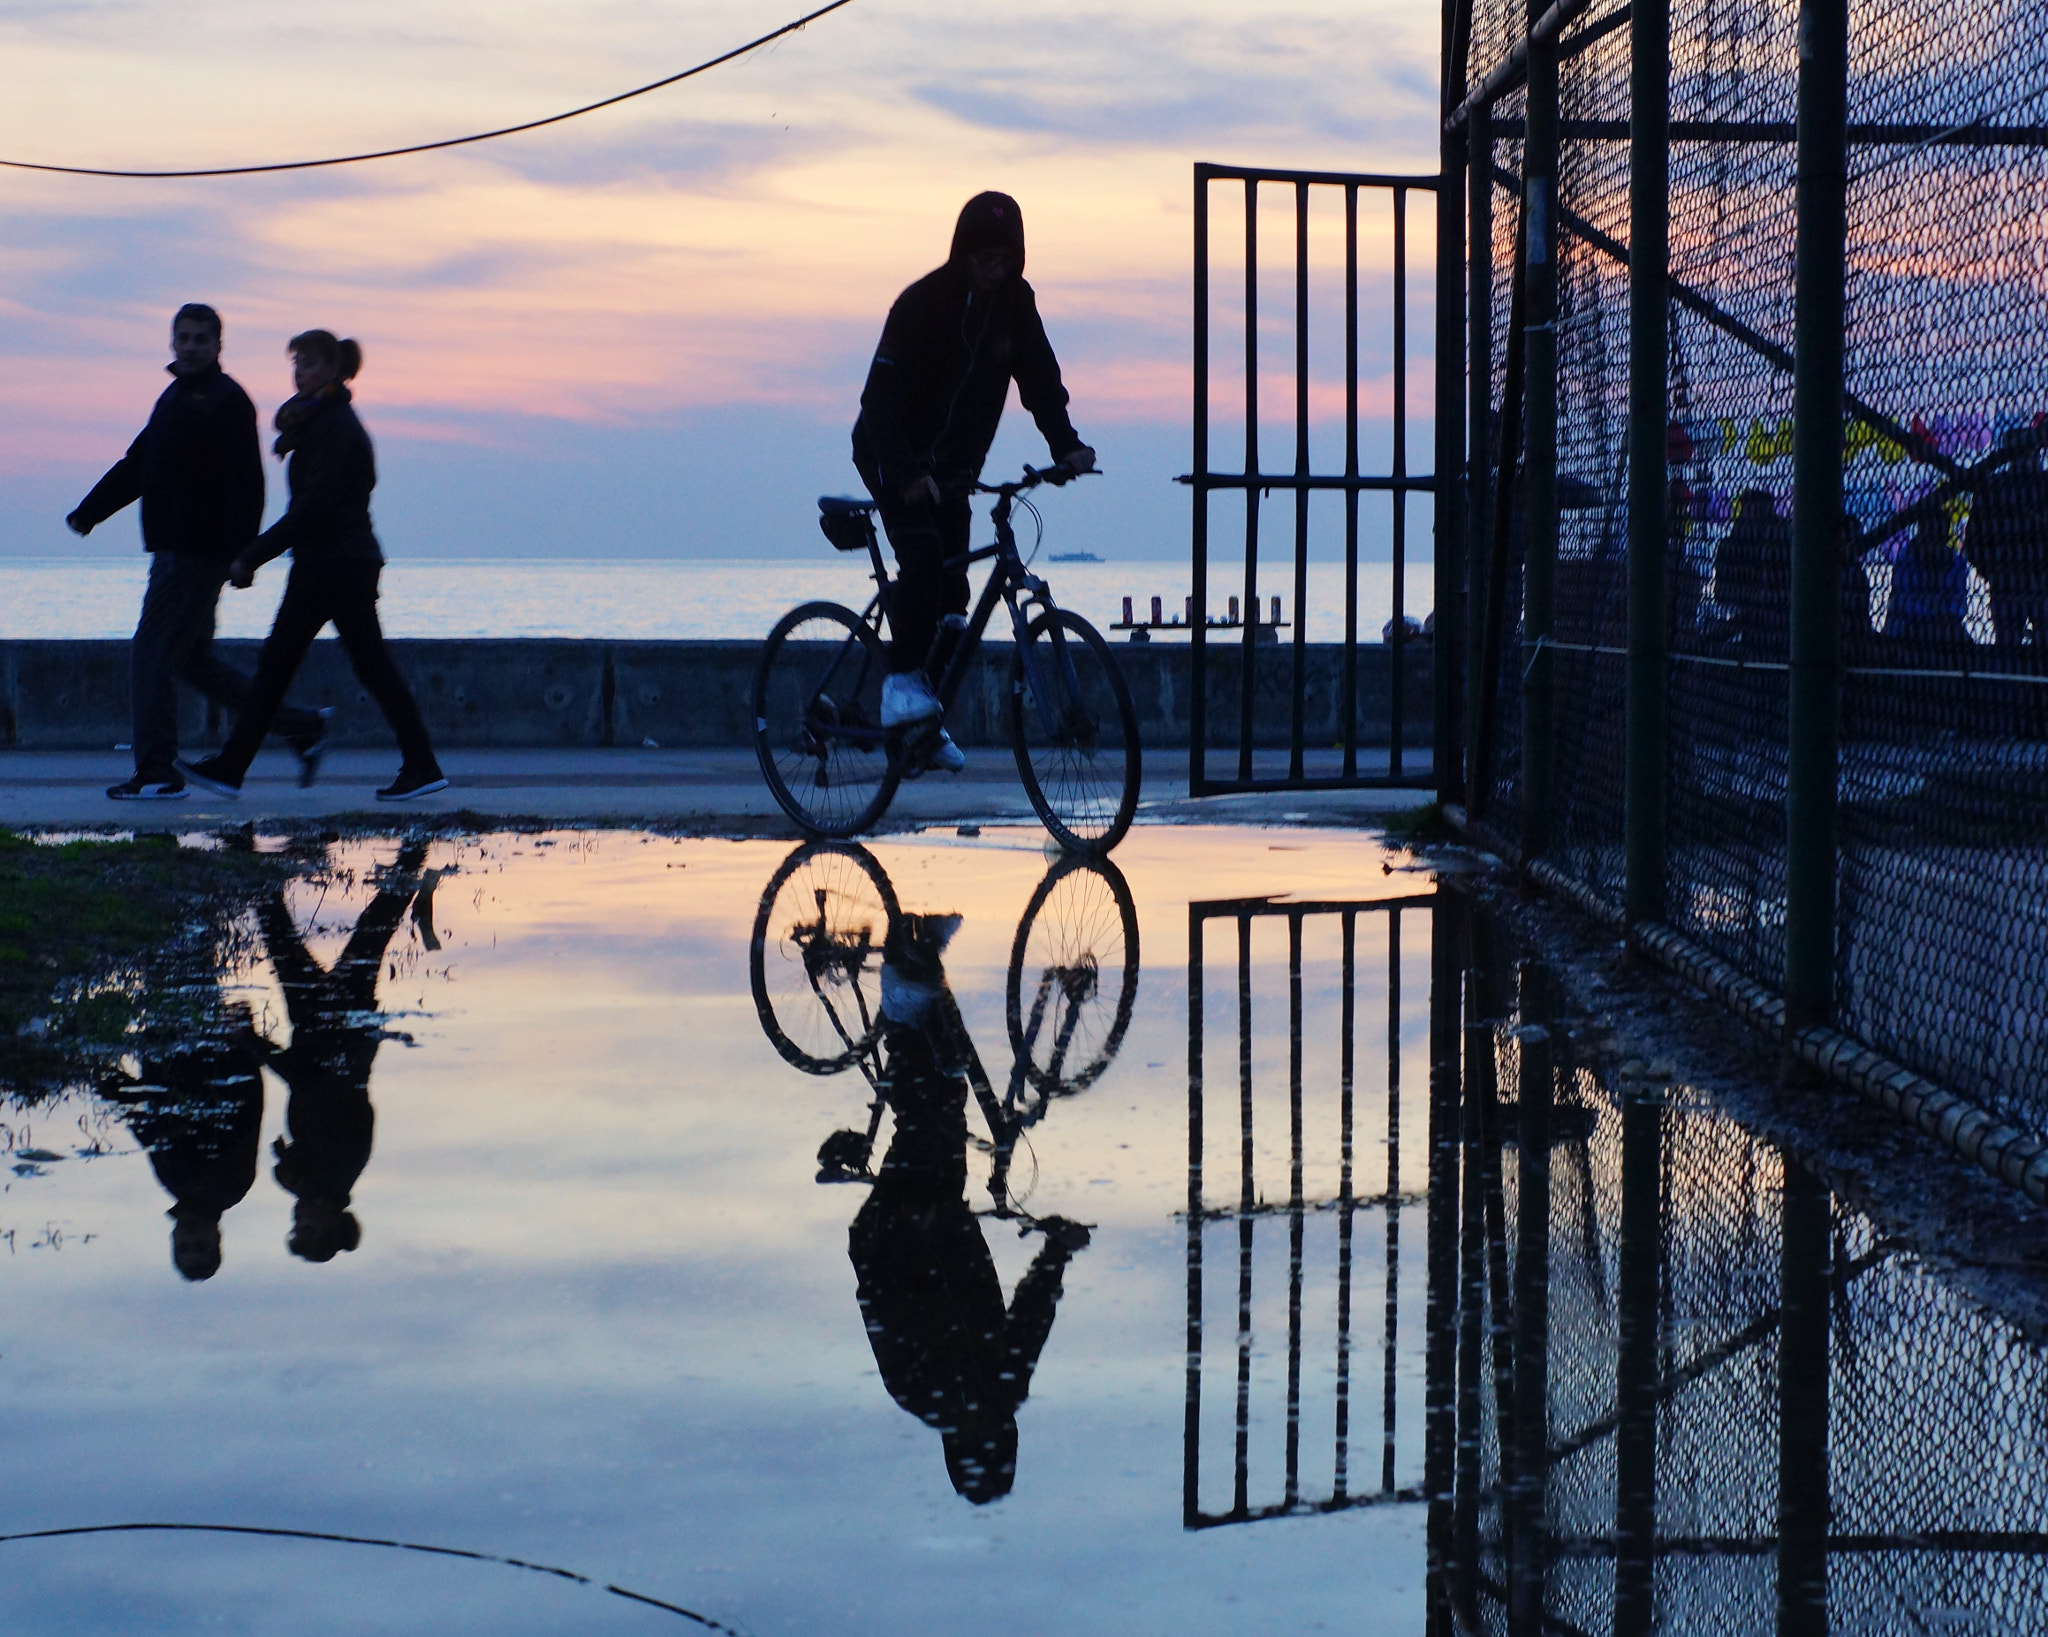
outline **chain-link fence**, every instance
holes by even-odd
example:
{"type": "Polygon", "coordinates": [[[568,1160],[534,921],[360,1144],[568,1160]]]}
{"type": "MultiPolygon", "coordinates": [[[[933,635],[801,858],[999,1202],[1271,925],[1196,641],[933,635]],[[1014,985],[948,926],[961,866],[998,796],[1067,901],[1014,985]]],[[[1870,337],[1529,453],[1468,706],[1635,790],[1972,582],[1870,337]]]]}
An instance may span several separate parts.
{"type": "Polygon", "coordinates": [[[1475,1629],[1509,1632],[1518,1590],[1538,1631],[2029,1631],[2048,1628],[2048,1355],[1956,1292],[1780,1151],[1678,1088],[1655,1082],[1618,1083],[1573,1057],[1570,1025],[1532,1004],[1526,968],[1520,999],[1498,973],[1470,973],[1461,1141],[1463,1186],[1481,1196],[1463,1212],[1459,1325],[1474,1342],[1458,1365],[1458,1440],[1466,1455],[1445,1506],[1465,1521],[1438,1593],[1475,1629]],[[1537,1366],[1547,1386],[1544,1425],[1517,1428],[1516,1381],[1537,1366]],[[1524,1186],[1547,1192],[1547,1244],[1525,1239],[1524,1186]],[[1522,1307],[1533,1257],[1547,1312],[1533,1336],[1522,1307]],[[1518,1518],[1513,1497],[1518,1465],[1536,1500],[1518,1518]],[[1522,1140],[1537,1106],[1548,1138],[1534,1148],[1522,1140]],[[1814,1618],[1779,1623],[1788,1603],[1814,1618]],[[1538,1535],[1518,1552],[1516,1528],[1538,1535]]]}
{"type": "MultiPolygon", "coordinates": [[[[2048,472],[2048,350],[2048,12],[2010,0],[1969,7],[1849,4],[1847,256],[1839,633],[1841,657],[1834,1015],[1842,1030],[2025,1128],[2048,1129],[2048,472]]],[[[1677,0],[1670,6],[1669,255],[1665,420],[1666,791],[1661,900],[1671,926],[1773,989],[1787,972],[1787,864],[1800,6],[1793,0],[1677,0]]],[[[1469,707],[1468,735],[1485,760],[1466,798],[1483,832],[1508,847],[1525,842],[1523,674],[1542,657],[1554,682],[1553,801],[1541,829],[1547,861],[1619,908],[1623,897],[1629,497],[1631,8],[1603,0],[1548,8],[1558,63],[1556,236],[1557,528],[1554,619],[1538,647],[1522,623],[1521,444],[1508,395],[1529,107],[1526,84],[1505,69],[1544,9],[1518,0],[1469,0],[1469,51],[1451,105],[1493,80],[1464,123],[1472,171],[1493,181],[1475,216],[1474,309],[1492,323],[1470,337],[1473,363],[1492,380],[1489,419],[1471,427],[1466,675],[1499,683],[1469,707]]]]}

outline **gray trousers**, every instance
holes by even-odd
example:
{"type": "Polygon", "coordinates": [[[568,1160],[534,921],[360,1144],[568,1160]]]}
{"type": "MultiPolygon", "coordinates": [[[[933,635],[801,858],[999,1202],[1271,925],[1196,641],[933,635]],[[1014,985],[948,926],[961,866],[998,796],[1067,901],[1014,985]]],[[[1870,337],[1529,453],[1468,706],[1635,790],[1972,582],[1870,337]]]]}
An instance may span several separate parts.
{"type": "MultiPolygon", "coordinates": [[[[161,552],[151,554],[149,579],[131,651],[132,747],[137,774],[152,777],[168,777],[178,753],[176,684],[181,681],[232,712],[239,713],[249,695],[251,678],[219,658],[213,648],[217,600],[226,580],[227,564],[181,553],[161,552]]],[[[320,731],[321,719],[311,710],[289,707],[279,711],[273,730],[289,739],[309,739],[320,731]]]]}

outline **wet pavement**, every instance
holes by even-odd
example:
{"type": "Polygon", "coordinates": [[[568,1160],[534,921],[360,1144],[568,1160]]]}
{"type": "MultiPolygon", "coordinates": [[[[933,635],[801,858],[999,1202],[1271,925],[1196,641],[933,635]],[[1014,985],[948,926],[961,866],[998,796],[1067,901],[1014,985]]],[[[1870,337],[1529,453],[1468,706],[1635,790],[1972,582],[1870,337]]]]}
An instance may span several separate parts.
{"type": "Polygon", "coordinates": [[[151,1041],[92,1088],[5,1110],[0,1262],[12,1322],[0,1352],[0,1552],[10,1631],[927,1633],[984,1624],[1025,1633],[2028,1631],[2048,1629],[2048,1362],[2033,1343],[1697,1087],[1607,1053],[1559,983],[1461,890],[1359,832],[1141,827],[1106,866],[1051,860],[1031,829],[834,848],[609,832],[339,842],[328,869],[252,910],[248,960],[221,980],[247,1022],[199,1041],[151,1041]]]}

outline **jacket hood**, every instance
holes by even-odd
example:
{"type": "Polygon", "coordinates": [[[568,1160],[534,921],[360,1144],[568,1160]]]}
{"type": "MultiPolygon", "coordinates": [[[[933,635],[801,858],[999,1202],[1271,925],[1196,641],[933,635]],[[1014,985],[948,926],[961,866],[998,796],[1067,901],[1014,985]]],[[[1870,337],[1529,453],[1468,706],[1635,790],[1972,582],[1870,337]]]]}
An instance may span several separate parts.
{"type": "Polygon", "coordinates": [[[990,191],[975,195],[963,208],[956,224],[949,256],[949,263],[958,264],[978,250],[1000,246],[1014,249],[1018,259],[1018,275],[1022,274],[1025,255],[1025,240],[1020,210],[1015,200],[1007,194],[990,191]]]}

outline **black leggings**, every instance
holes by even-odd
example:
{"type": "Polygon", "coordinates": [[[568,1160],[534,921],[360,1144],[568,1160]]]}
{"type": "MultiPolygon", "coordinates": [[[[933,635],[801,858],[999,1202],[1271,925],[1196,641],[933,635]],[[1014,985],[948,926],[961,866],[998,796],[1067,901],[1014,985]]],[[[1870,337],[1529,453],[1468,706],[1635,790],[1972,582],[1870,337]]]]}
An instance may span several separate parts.
{"type": "Polygon", "coordinates": [[[218,758],[224,771],[238,777],[244,775],[314,638],[331,620],[357,678],[379,706],[397,738],[406,772],[438,775],[438,765],[420,711],[384,640],[376,610],[379,561],[345,560],[295,562],[271,630],[263,646],[247,702],[218,758]]]}
{"type": "Polygon", "coordinates": [[[892,635],[891,667],[899,672],[922,668],[943,616],[967,613],[971,588],[965,566],[946,568],[947,559],[963,558],[969,550],[971,510],[966,494],[943,498],[938,505],[907,506],[893,493],[884,493],[875,470],[863,466],[860,473],[878,502],[878,511],[899,566],[887,614],[892,635]]]}

